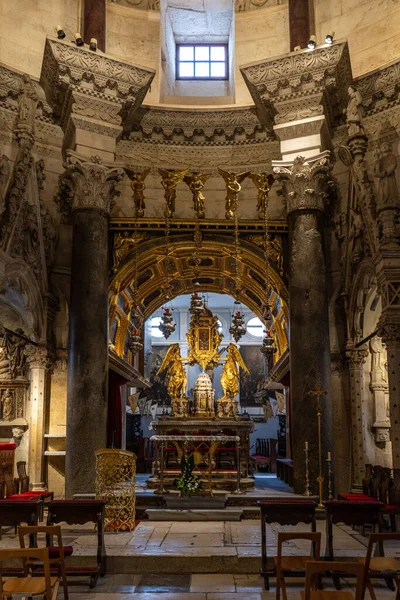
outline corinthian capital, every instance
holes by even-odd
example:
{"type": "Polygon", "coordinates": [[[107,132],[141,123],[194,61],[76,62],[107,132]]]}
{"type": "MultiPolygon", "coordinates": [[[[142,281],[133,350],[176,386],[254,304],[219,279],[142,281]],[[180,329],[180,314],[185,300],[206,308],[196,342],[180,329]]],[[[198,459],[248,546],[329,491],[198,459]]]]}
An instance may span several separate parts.
{"type": "Polygon", "coordinates": [[[40,347],[29,344],[25,348],[26,360],[30,368],[40,368],[47,369],[49,365],[49,356],[48,351],[45,347],[40,347]]]}
{"type": "Polygon", "coordinates": [[[274,173],[278,180],[282,181],[284,186],[287,203],[287,213],[299,210],[313,210],[324,211],[324,194],[329,173],[329,163],[330,151],[325,151],[315,157],[306,159],[301,156],[297,156],[293,162],[283,161],[273,161],[272,165],[274,173]]]}
{"type": "Polygon", "coordinates": [[[68,186],[72,193],[72,210],[83,208],[93,208],[102,210],[109,214],[117,183],[121,180],[124,174],[123,169],[112,164],[103,164],[101,158],[94,156],[89,159],[69,150],[64,166],[66,170],[61,177],[61,182],[68,186]]]}
{"type": "Polygon", "coordinates": [[[348,363],[350,368],[353,369],[361,368],[366,361],[369,353],[367,349],[360,347],[362,348],[354,349],[346,351],[345,356],[346,360],[348,363]]]}

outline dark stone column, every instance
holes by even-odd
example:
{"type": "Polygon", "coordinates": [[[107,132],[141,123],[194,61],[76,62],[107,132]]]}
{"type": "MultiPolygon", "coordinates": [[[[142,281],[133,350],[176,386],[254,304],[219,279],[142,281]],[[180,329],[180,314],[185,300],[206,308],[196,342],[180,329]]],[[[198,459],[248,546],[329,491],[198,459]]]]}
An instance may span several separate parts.
{"type": "Polygon", "coordinates": [[[105,52],[106,42],[106,0],[84,0],[84,39],[85,43],[89,44],[91,38],[96,38],[99,49],[105,52]]]}
{"type": "Polygon", "coordinates": [[[307,47],[308,42],[312,33],[310,30],[310,15],[309,0],[289,0],[289,22],[290,44],[290,51],[293,51],[296,46],[303,48],[307,47]]]}
{"type": "Polygon", "coordinates": [[[292,453],[294,472],[294,488],[296,493],[305,493],[305,441],[309,443],[309,465],[310,485],[312,493],[318,493],[318,436],[316,399],[308,394],[313,390],[318,382],[328,393],[322,400],[321,436],[322,440],[322,463],[326,489],[326,460],[328,451],[332,452],[332,415],[330,393],[330,353],[328,312],[326,292],[326,269],[325,264],[322,186],[328,173],[329,152],[325,152],[316,159],[310,159],[307,163],[302,157],[297,157],[292,165],[282,166],[275,166],[274,171],[283,182],[286,192],[289,228],[290,264],[289,282],[291,409],[292,453]]]}
{"type": "Polygon", "coordinates": [[[102,165],[98,158],[89,161],[71,152],[63,177],[73,193],[73,246],[71,268],[71,288],[69,322],[69,345],[67,413],[66,480],[66,497],[70,498],[75,493],[88,493],[94,491],[95,477],[95,450],[106,446],[107,419],[108,349],[108,222],[110,205],[116,183],[121,178],[121,170],[102,165]]]}

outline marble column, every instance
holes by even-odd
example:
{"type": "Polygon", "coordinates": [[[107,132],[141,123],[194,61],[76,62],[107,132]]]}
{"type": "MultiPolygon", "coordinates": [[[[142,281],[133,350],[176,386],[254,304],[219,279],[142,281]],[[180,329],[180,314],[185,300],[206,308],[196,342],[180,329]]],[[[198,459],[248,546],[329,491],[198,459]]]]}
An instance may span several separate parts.
{"type": "Polygon", "coordinates": [[[104,52],[105,52],[106,42],[106,0],[84,0],[84,39],[85,43],[89,44],[91,38],[97,39],[98,48],[104,52]]]}
{"type": "Polygon", "coordinates": [[[363,348],[346,350],[346,358],[349,367],[350,387],[351,417],[352,464],[352,474],[351,478],[352,484],[352,489],[357,492],[362,486],[362,482],[365,475],[365,459],[364,428],[367,427],[363,413],[363,399],[365,395],[366,384],[364,370],[364,365],[369,354],[367,349],[363,348]]]}
{"type": "Polygon", "coordinates": [[[324,240],[324,209],[323,192],[329,169],[329,152],[325,151],[314,158],[305,159],[298,156],[293,163],[273,161],[274,173],[283,182],[287,204],[289,231],[290,270],[289,275],[290,339],[290,374],[292,449],[294,476],[294,488],[296,493],[305,493],[305,441],[309,443],[309,467],[311,492],[318,493],[318,435],[316,399],[309,395],[318,382],[328,394],[322,400],[321,436],[322,444],[322,463],[326,482],[326,460],[328,451],[332,451],[332,416],[330,390],[330,354],[324,240]]]}
{"type": "Polygon", "coordinates": [[[76,493],[89,493],[94,491],[95,477],[95,450],[106,446],[108,383],[108,224],[110,207],[116,184],[122,177],[122,170],[105,164],[96,156],[89,160],[69,151],[63,180],[70,187],[73,197],[73,245],[71,267],[71,285],[69,323],[69,348],[68,371],[66,463],[66,497],[70,498],[76,493]]]}
{"type": "Polygon", "coordinates": [[[387,322],[382,326],[381,333],[383,342],[386,344],[387,351],[389,390],[390,411],[391,433],[393,464],[393,469],[400,469],[400,319],[398,315],[396,320],[391,323],[387,322]]]}
{"type": "Polygon", "coordinates": [[[45,488],[44,475],[44,445],[45,423],[44,417],[45,413],[48,362],[47,349],[31,345],[28,345],[25,350],[30,371],[29,406],[28,412],[29,424],[29,453],[28,470],[33,491],[34,490],[40,490],[45,488]]]}

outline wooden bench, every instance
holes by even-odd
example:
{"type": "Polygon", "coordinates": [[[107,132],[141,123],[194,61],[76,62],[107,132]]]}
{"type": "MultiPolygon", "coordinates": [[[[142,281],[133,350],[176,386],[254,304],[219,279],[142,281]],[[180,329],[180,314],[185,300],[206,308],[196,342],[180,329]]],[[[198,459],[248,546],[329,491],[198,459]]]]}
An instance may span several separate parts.
{"type": "Polygon", "coordinates": [[[97,555],[96,566],[90,567],[66,567],[67,577],[88,575],[90,578],[90,589],[96,586],[99,576],[103,577],[106,573],[106,552],[104,538],[105,501],[101,500],[56,500],[49,503],[47,525],[52,525],[64,522],[70,525],[80,524],[81,525],[90,522],[96,523],[97,529],[97,555]]]}
{"type": "Polygon", "coordinates": [[[281,459],[279,457],[276,461],[277,477],[283,481],[290,486],[294,485],[293,484],[293,459],[281,459]]]}
{"type": "Polygon", "coordinates": [[[281,525],[296,525],[299,523],[311,524],[311,531],[316,532],[316,512],[317,505],[314,501],[305,499],[295,499],[291,500],[268,500],[256,502],[260,508],[261,518],[262,559],[262,563],[260,572],[264,579],[265,589],[269,590],[269,577],[275,576],[275,565],[271,563],[271,565],[268,564],[266,530],[266,524],[277,523],[281,525]]]}
{"type": "MultiPolygon", "coordinates": [[[[21,522],[33,526],[37,525],[43,508],[43,500],[39,498],[28,499],[24,498],[22,499],[13,499],[15,500],[3,499],[0,500],[0,538],[1,540],[2,526],[18,526],[21,522]]],[[[34,539],[31,537],[32,547],[34,547],[34,539]]]]}

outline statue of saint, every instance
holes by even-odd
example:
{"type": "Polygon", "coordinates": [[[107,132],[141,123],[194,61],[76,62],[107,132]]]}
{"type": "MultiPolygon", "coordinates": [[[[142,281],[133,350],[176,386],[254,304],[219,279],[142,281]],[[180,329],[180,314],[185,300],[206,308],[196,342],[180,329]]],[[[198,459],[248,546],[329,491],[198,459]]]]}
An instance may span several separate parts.
{"type": "Polygon", "coordinates": [[[125,231],[122,233],[117,233],[114,238],[113,255],[113,270],[115,273],[118,269],[119,264],[135,245],[139,243],[144,239],[146,234],[142,232],[139,232],[133,235],[129,235],[129,231],[125,231]]]}
{"type": "Polygon", "coordinates": [[[125,169],[128,176],[130,180],[130,186],[133,191],[133,198],[137,217],[143,217],[145,208],[144,195],[144,191],[146,188],[145,184],[145,180],[150,171],[150,167],[141,172],[134,172],[129,169],[125,169]]]}
{"type": "Polygon", "coordinates": [[[162,178],[162,184],[164,188],[165,192],[166,207],[164,214],[167,217],[172,217],[175,211],[176,192],[176,188],[178,184],[182,182],[185,176],[188,172],[190,167],[189,167],[181,171],[176,171],[161,169],[159,167],[158,171],[162,178]]]}
{"type": "Polygon", "coordinates": [[[18,116],[17,125],[27,125],[33,128],[34,126],[35,114],[38,101],[38,96],[35,85],[27,74],[23,74],[21,80],[19,97],[18,98],[18,116]]]}
{"type": "Polygon", "coordinates": [[[239,351],[238,347],[234,344],[230,343],[227,348],[227,355],[221,376],[221,385],[225,397],[230,398],[234,398],[239,392],[239,368],[242,368],[245,372],[249,374],[248,370],[239,351]]]}
{"type": "Polygon", "coordinates": [[[274,181],[273,175],[265,173],[257,174],[250,173],[251,178],[258,191],[257,200],[257,205],[258,217],[263,220],[264,216],[265,209],[268,203],[268,198],[270,190],[274,181]]]}
{"type": "Polygon", "coordinates": [[[362,120],[363,115],[362,98],[360,93],[355,87],[351,86],[348,89],[349,100],[346,111],[346,116],[348,132],[348,136],[351,137],[358,135],[365,135],[362,120]]]}
{"type": "Polygon", "coordinates": [[[283,256],[282,241],[281,236],[275,235],[274,239],[269,242],[269,251],[268,253],[270,260],[276,264],[279,274],[283,275],[284,270],[283,267],[283,256]]]}
{"type": "Polygon", "coordinates": [[[186,389],[187,379],[185,367],[183,365],[183,360],[180,353],[180,348],[178,342],[170,345],[162,363],[156,374],[157,377],[163,370],[167,369],[166,377],[168,381],[167,386],[168,393],[172,400],[183,397],[186,397],[186,389]]]}
{"type": "Polygon", "coordinates": [[[352,225],[349,238],[349,241],[352,242],[352,262],[357,263],[363,258],[364,252],[364,225],[363,221],[362,216],[359,210],[351,209],[352,225]]]}
{"type": "Polygon", "coordinates": [[[238,174],[232,172],[228,172],[218,168],[218,171],[225,181],[227,194],[225,204],[225,219],[233,219],[237,208],[237,203],[238,195],[241,190],[241,182],[252,173],[249,171],[238,174]]]}
{"type": "Polygon", "coordinates": [[[399,200],[399,192],[396,179],[397,158],[393,153],[390,145],[385,142],[381,146],[374,168],[374,175],[378,180],[377,207],[378,211],[390,207],[397,207],[399,200]]]}
{"type": "Polygon", "coordinates": [[[8,421],[12,420],[14,415],[13,414],[13,410],[14,398],[11,389],[6,389],[1,398],[2,412],[2,419],[8,421]]]}
{"type": "Polygon", "coordinates": [[[210,176],[209,174],[205,174],[193,173],[192,175],[184,177],[184,181],[188,186],[192,193],[194,209],[199,219],[205,217],[205,198],[203,194],[203,189],[206,182],[210,176]]]}

